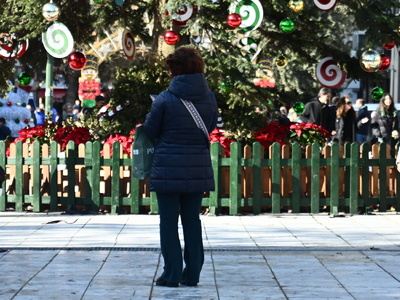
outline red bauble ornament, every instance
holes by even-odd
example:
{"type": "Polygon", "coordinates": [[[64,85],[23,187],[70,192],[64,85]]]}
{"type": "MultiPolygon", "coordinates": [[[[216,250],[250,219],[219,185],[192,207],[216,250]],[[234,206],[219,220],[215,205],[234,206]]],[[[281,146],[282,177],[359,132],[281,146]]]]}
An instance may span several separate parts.
{"type": "Polygon", "coordinates": [[[79,52],[74,52],[70,54],[68,59],[68,63],[71,69],[76,70],[80,70],[85,66],[86,62],[86,57],[83,53],[79,52]]]}
{"type": "Polygon", "coordinates": [[[12,102],[10,100],[8,103],[7,101],[7,106],[11,107],[12,106],[12,102]]]}
{"type": "Polygon", "coordinates": [[[389,43],[384,43],[383,45],[385,49],[390,50],[394,48],[395,44],[395,42],[393,41],[389,43]]]}
{"type": "Polygon", "coordinates": [[[30,119],[25,119],[24,122],[25,124],[29,124],[30,123],[30,119]]]}
{"type": "Polygon", "coordinates": [[[174,45],[179,41],[180,37],[178,33],[174,31],[170,30],[171,31],[166,31],[164,34],[164,41],[169,45],[174,45]]]}
{"type": "Polygon", "coordinates": [[[231,13],[233,14],[229,14],[226,20],[228,25],[231,27],[236,28],[240,26],[242,22],[242,18],[239,14],[235,13],[231,13]]]}
{"type": "Polygon", "coordinates": [[[387,70],[390,66],[391,62],[391,60],[389,56],[385,54],[380,54],[381,56],[381,61],[382,61],[381,65],[379,69],[379,71],[383,71],[387,70]]]}

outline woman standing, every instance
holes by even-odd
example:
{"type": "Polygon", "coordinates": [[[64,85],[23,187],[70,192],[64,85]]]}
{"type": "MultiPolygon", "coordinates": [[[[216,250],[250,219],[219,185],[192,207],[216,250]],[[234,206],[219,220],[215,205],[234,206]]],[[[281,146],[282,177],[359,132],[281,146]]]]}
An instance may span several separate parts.
{"type": "Polygon", "coordinates": [[[177,287],[179,283],[190,286],[197,286],[204,259],[200,215],[201,204],[204,192],[215,190],[209,147],[209,141],[202,130],[198,128],[191,115],[180,99],[187,100],[192,102],[202,118],[209,133],[216,127],[218,115],[217,105],[214,94],[210,91],[204,75],[204,62],[199,52],[193,48],[181,47],[167,57],[166,62],[172,77],[168,90],[161,93],[155,99],[143,125],[147,136],[157,139],[154,153],[150,179],[150,191],[155,191],[157,196],[160,218],[160,235],[161,249],[164,260],[164,269],[162,274],[155,283],[160,286],[177,287]],[[183,269],[182,253],[178,230],[178,221],[180,215],[184,237],[184,258],[185,266],[183,269]]]}
{"type": "Polygon", "coordinates": [[[371,130],[373,141],[385,142],[391,145],[391,153],[394,157],[395,145],[398,140],[399,121],[398,116],[398,112],[395,108],[393,100],[390,94],[386,93],[381,99],[378,109],[372,114],[371,125],[371,130]]]}
{"type": "Polygon", "coordinates": [[[352,107],[352,103],[350,99],[344,96],[339,98],[337,102],[336,115],[335,129],[332,133],[334,142],[335,141],[342,145],[347,142],[354,143],[355,131],[355,124],[356,114],[354,108],[352,107]]]}

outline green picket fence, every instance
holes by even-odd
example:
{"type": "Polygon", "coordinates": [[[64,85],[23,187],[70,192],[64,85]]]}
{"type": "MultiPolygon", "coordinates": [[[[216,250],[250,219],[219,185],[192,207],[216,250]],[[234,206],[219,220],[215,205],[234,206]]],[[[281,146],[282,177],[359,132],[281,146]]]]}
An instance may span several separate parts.
{"type": "MultiPolygon", "coordinates": [[[[352,214],[365,213],[372,206],[377,207],[382,212],[400,209],[399,196],[400,176],[395,167],[395,158],[390,157],[387,144],[378,144],[372,147],[368,145],[348,144],[343,148],[336,144],[321,149],[317,143],[304,150],[297,144],[282,147],[276,143],[266,150],[258,143],[244,147],[239,143],[231,143],[231,157],[222,157],[221,145],[215,142],[211,147],[212,161],[216,185],[216,190],[205,194],[202,205],[214,215],[224,212],[234,215],[245,213],[259,214],[263,212],[278,213],[289,210],[294,213],[305,212],[316,214],[325,206],[332,215],[344,211],[352,214]]],[[[158,208],[155,194],[148,191],[148,180],[139,180],[130,176],[132,159],[122,156],[120,144],[114,143],[111,156],[107,147],[103,149],[99,142],[89,142],[78,147],[73,142],[69,143],[65,152],[61,152],[56,142],[41,147],[38,141],[30,145],[19,142],[10,146],[8,156],[6,143],[0,140],[0,165],[7,170],[7,179],[2,186],[3,192],[0,197],[0,211],[14,210],[23,211],[30,205],[34,212],[74,209],[96,212],[103,207],[107,207],[111,213],[158,213],[158,208]]]]}

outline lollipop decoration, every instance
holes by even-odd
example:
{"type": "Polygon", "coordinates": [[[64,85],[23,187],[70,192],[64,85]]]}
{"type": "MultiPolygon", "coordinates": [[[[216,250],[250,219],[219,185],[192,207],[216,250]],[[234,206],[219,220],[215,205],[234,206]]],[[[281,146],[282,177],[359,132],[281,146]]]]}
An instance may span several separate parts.
{"type": "Polygon", "coordinates": [[[317,66],[316,70],[316,74],[317,80],[322,86],[333,89],[337,88],[343,84],[347,77],[347,73],[339,68],[337,64],[334,62],[332,57],[327,57],[322,59],[317,66]]]}
{"type": "Polygon", "coordinates": [[[60,23],[55,23],[48,28],[46,32],[43,32],[42,36],[43,44],[47,52],[52,56],[56,58],[63,58],[69,55],[73,49],[74,40],[70,31],[64,24],[60,23]]]}
{"type": "Polygon", "coordinates": [[[327,11],[333,9],[336,5],[338,1],[339,0],[314,0],[314,4],[321,10],[327,11]]]}
{"type": "Polygon", "coordinates": [[[29,43],[28,39],[24,40],[26,41],[18,42],[18,37],[13,32],[12,34],[6,33],[0,33],[0,57],[3,58],[10,58],[17,59],[23,56],[28,48],[29,43]],[[14,47],[12,46],[17,45],[14,47]]]}
{"type": "Polygon", "coordinates": [[[256,42],[253,38],[247,37],[245,37],[240,39],[238,45],[242,51],[246,59],[250,60],[253,58],[248,55],[254,55],[257,51],[258,46],[256,42]]]}
{"type": "Polygon", "coordinates": [[[229,13],[232,14],[234,13],[239,14],[242,19],[242,21],[240,25],[241,31],[245,32],[249,32],[254,30],[259,27],[263,19],[263,8],[259,0],[239,0],[231,4],[229,8],[229,13]]]}
{"type": "Polygon", "coordinates": [[[130,30],[124,30],[123,34],[122,35],[122,43],[123,51],[126,57],[131,60],[134,58],[135,52],[136,50],[135,45],[135,41],[133,36],[130,30]]]}
{"type": "Polygon", "coordinates": [[[184,2],[179,6],[177,11],[172,12],[172,6],[167,9],[168,14],[171,15],[172,21],[173,19],[173,24],[179,26],[185,26],[188,20],[193,17],[197,10],[197,7],[194,7],[189,3],[184,2]]]}

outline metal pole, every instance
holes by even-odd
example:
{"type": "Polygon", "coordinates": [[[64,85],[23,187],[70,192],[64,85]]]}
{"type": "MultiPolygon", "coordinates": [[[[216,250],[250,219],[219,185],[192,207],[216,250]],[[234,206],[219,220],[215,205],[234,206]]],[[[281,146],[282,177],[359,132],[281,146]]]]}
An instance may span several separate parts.
{"type": "Polygon", "coordinates": [[[392,96],[394,100],[394,102],[398,103],[400,99],[399,98],[399,83],[398,85],[399,79],[399,63],[400,65],[399,58],[398,48],[396,45],[391,51],[391,62],[392,66],[390,69],[390,93],[392,96]]]}
{"type": "Polygon", "coordinates": [[[47,115],[52,113],[53,101],[53,57],[49,54],[47,54],[46,74],[46,78],[45,101],[45,114],[47,117],[47,115]]]}

